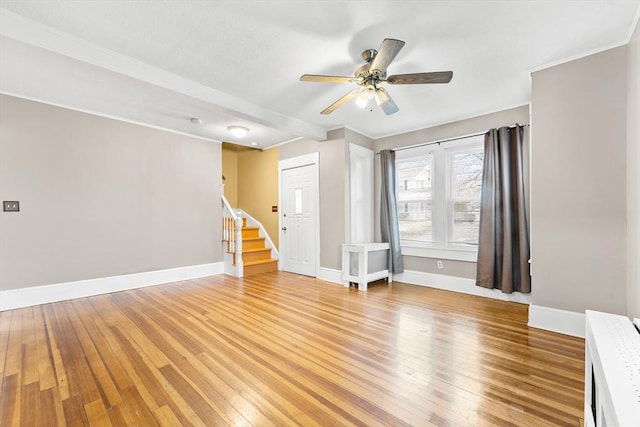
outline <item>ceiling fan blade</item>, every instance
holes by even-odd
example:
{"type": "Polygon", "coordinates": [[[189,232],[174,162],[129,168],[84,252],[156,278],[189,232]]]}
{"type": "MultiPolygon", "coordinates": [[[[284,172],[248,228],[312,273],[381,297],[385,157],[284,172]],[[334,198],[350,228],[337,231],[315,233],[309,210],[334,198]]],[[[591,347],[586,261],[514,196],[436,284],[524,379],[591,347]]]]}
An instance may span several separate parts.
{"type": "Polygon", "coordinates": [[[385,73],[388,66],[400,51],[406,42],[394,39],[384,39],[371,65],[370,69],[372,73],[377,71],[381,74],[385,73]]]}
{"type": "Polygon", "coordinates": [[[361,93],[367,89],[363,87],[359,87],[351,91],[336,101],[328,107],[321,112],[321,114],[326,115],[331,113],[344,104],[361,93]]]}
{"type": "Polygon", "coordinates": [[[384,88],[378,88],[375,95],[375,98],[378,105],[385,113],[386,115],[390,115],[395,113],[399,111],[399,108],[391,98],[388,93],[384,88]]]}
{"type": "Polygon", "coordinates": [[[400,74],[387,77],[386,81],[390,84],[426,84],[449,83],[453,76],[453,71],[443,71],[441,72],[431,72],[407,74],[400,74]]]}
{"type": "Polygon", "coordinates": [[[300,77],[300,81],[314,82],[327,83],[350,83],[356,80],[356,79],[352,77],[334,76],[322,75],[304,74],[300,77]]]}

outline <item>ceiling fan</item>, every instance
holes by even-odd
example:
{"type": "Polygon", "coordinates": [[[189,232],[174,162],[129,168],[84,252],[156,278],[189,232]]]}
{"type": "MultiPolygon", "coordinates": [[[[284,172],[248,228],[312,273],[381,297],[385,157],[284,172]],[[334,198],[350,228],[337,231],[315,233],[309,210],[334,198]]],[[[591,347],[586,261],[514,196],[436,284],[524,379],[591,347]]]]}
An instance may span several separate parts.
{"type": "Polygon", "coordinates": [[[300,77],[300,81],[328,83],[355,83],[359,86],[340,98],[320,113],[324,115],[329,114],[353,98],[358,97],[356,101],[361,106],[369,106],[374,98],[380,108],[388,115],[396,113],[399,109],[386,90],[378,85],[385,82],[393,85],[400,84],[426,84],[449,83],[453,76],[453,71],[429,72],[391,75],[387,77],[387,68],[405,44],[404,41],[388,38],[383,40],[379,50],[369,49],[363,51],[362,56],[366,63],[357,68],[354,77],[334,76],[305,74],[300,77]]]}

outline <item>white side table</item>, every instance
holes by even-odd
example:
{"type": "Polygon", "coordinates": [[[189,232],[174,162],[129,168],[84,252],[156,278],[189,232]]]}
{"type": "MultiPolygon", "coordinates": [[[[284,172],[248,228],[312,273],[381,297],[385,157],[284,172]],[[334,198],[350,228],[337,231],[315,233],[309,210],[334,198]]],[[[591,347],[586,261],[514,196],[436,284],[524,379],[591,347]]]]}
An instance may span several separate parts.
{"type": "Polygon", "coordinates": [[[392,282],[392,274],[388,270],[389,243],[356,243],[352,244],[342,244],[342,281],[344,286],[348,287],[352,281],[357,283],[359,290],[367,290],[368,283],[374,281],[386,278],[389,284],[392,282]],[[384,251],[383,263],[380,257],[370,261],[370,254],[380,252],[384,251]],[[352,254],[356,254],[353,258],[357,257],[357,273],[351,266],[352,254]]]}

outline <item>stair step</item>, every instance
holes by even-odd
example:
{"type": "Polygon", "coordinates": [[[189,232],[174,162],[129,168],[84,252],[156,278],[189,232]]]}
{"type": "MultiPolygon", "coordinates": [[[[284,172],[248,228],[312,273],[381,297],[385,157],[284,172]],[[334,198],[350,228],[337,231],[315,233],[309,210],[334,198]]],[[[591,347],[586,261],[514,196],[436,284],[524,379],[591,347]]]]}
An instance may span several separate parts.
{"type": "Polygon", "coordinates": [[[247,262],[263,260],[267,260],[271,259],[271,248],[264,248],[248,249],[243,250],[242,255],[243,263],[246,265],[247,262]]]}
{"type": "Polygon", "coordinates": [[[272,263],[277,263],[278,259],[268,258],[262,258],[264,259],[260,259],[246,262],[245,264],[243,261],[243,266],[250,266],[263,264],[272,263]]]}
{"type": "Polygon", "coordinates": [[[251,261],[243,264],[243,273],[244,277],[264,273],[270,272],[277,271],[277,264],[278,260],[274,259],[261,259],[263,260],[251,261]]]}
{"type": "Polygon", "coordinates": [[[246,238],[259,237],[259,227],[248,227],[246,226],[242,228],[242,232],[243,238],[246,238]]]}
{"type": "Polygon", "coordinates": [[[254,249],[263,249],[265,246],[265,238],[263,237],[253,237],[245,238],[243,237],[242,241],[242,245],[243,251],[254,249]]]}

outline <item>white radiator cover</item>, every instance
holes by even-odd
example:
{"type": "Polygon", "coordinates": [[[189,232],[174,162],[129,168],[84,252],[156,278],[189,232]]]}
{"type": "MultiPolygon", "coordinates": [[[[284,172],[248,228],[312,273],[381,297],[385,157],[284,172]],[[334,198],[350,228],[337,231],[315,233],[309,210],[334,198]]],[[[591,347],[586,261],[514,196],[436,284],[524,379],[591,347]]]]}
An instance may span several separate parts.
{"type": "Polygon", "coordinates": [[[628,317],[587,310],[586,315],[585,383],[585,426],[605,427],[630,427],[640,425],[640,334],[628,317]]]}

